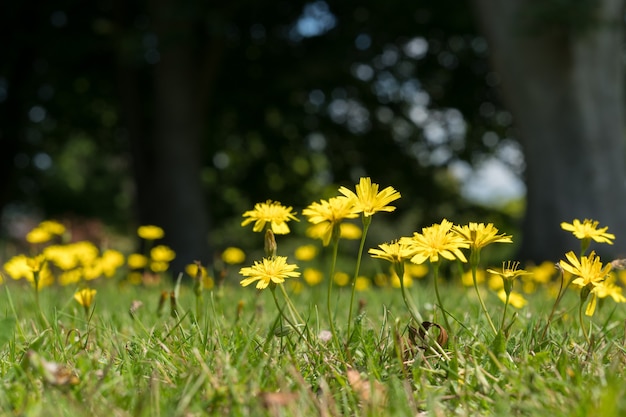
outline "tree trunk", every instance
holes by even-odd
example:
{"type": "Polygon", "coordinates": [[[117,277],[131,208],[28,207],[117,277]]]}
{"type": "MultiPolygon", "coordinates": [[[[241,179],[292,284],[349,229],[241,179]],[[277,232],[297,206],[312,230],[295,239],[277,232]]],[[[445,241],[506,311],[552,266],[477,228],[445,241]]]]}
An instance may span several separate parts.
{"type": "Polygon", "coordinates": [[[526,160],[527,209],[524,222],[520,257],[524,260],[559,260],[569,249],[578,252],[579,246],[571,234],[560,229],[560,222],[588,218],[596,220],[616,235],[615,246],[597,245],[591,247],[609,258],[626,256],[626,157],[624,129],[623,34],[623,0],[602,0],[597,3],[597,22],[589,30],[578,33],[555,26],[533,33],[520,27],[520,16],[538,3],[525,0],[475,0],[476,10],[489,44],[495,69],[500,77],[503,96],[514,117],[526,160]]]}
{"type": "Polygon", "coordinates": [[[207,99],[199,90],[200,79],[194,59],[194,42],[193,35],[195,19],[181,14],[183,8],[174,1],[158,0],[153,3],[153,20],[159,44],[160,61],[155,65],[154,78],[154,128],[153,137],[155,194],[153,199],[155,206],[151,208],[156,224],[162,226],[166,235],[165,240],[178,254],[171,268],[173,275],[183,271],[184,266],[198,260],[204,263],[211,258],[209,251],[208,212],[201,180],[201,145],[204,128],[201,102],[207,99]]]}

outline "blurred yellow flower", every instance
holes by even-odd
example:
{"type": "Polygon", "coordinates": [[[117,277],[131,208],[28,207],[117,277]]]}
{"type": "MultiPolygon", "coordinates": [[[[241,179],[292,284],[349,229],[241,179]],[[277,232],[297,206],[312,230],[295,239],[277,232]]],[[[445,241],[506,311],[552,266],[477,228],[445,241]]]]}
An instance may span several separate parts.
{"type": "Polygon", "coordinates": [[[271,229],[275,234],[287,234],[291,231],[286,223],[291,220],[299,221],[295,216],[296,212],[292,213],[292,207],[283,206],[280,202],[275,202],[271,200],[268,200],[264,203],[257,203],[253,210],[244,212],[243,217],[247,217],[241,224],[242,227],[254,221],[253,232],[263,232],[267,223],[271,229]]]}
{"type": "Polygon", "coordinates": [[[52,239],[53,235],[47,231],[38,227],[33,229],[26,235],[26,239],[29,243],[34,244],[44,243],[52,239]]]}
{"type": "Polygon", "coordinates": [[[109,278],[113,276],[119,267],[123,266],[125,261],[124,255],[120,252],[112,249],[108,249],[103,252],[100,259],[102,268],[102,272],[105,276],[109,278]]]}
{"type": "MultiPolygon", "coordinates": [[[[390,283],[393,288],[401,288],[401,283],[398,275],[393,268],[392,268],[390,272],[390,283]]],[[[410,275],[406,274],[406,270],[403,279],[403,283],[405,288],[411,288],[413,285],[413,279],[410,275]]]]}
{"type": "Polygon", "coordinates": [[[37,227],[53,235],[61,235],[65,233],[66,229],[64,225],[56,221],[49,220],[43,221],[37,227]]]}
{"type": "Polygon", "coordinates": [[[613,240],[615,239],[615,234],[607,233],[608,227],[605,227],[598,229],[599,222],[585,218],[581,224],[580,219],[574,219],[572,223],[561,222],[561,227],[563,230],[572,232],[576,238],[580,240],[589,239],[602,243],[613,244],[613,240]]]}
{"type": "Polygon", "coordinates": [[[264,257],[261,262],[255,261],[254,266],[241,268],[240,274],[247,278],[240,281],[240,284],[245,287],[257,281],[256,289],[262,289],[267,288],[270,282],[277,284],[285,282],[285,278],[300,276],[300,272],[294,271],[299,267],[294,264],[287,264],[287,257],[280,256],[276,256],[270,259],[264,257]]]}
{"type": "Polygon", "coordinates": [[[347,273],[338,271],[339,272],[335,272],[335,274],[333,278],[334,283],[339,286],[344,286],[348,285],[350,281],[350,277],[347,273]]]}
{"type": "Polygon", "coordinates": [[[74,284],[79,283],[83,276],[83,271],[79,268],[61,272],[58,277],[58,281],[60,285],[65,286],[74,284]]]}
{"type": "MultiPolygon", "coordinates": [[[[472,272],[473,271],[469,270],[464,272],[461,278],[462,282],[464,286],[470,287],[474,285],[473,280],[472,272]]],[[[479,268],[476,272],[476,278],[477,284],[479,284],[484,283],[486,274],[484,270],[480,269],[479,268]]]]}
{"type": "Polygon", "coordinates": [[[455,226],[451,229],[460,236],[470,245],[469,247],[473,250],[479,250],[492,243],[512,243],[512,236],[504,234],[498,234],[498,229],[491,223],[486,224],[470,222],[468,225],[460,226],[455,226]]]}
{"type": "Polygon", "coordinates": [[[372,183],[370,177],[362,177],[356,187],[356,193],[343,186],[339,188],[339,192],[350,199],[354,201],[354,206],[353,213],[363,213],[363,216],[369,217],[377,212],[382,211],[391,212],[395,210],[395,207],[387,205],[401,197],[400,193],[393,188],[389,186],[379,192],[379,184],[372,183]]]}
{"type": "Polygon", "coordinates": [[[74,299],[82,306],[88,308],[92,305],[94,299],[97,291],[94,289],[90,289],[86,288],[81,290],[80,290],[74,294],[74,299]]]}
{"type": "Polygon", "coordinates": [[[148,263],[148,259],[145,255],[136,253],[132,253],[134,254],[130,254],[127,258],[127,264],[129,268],[134,269],[141,269],[146,267],[148,263]]]}
{"type": "Polygon", "coordinates": [[[150,270],[157,273],[160,272],[164,272],[168,270],[169,266],[169,262],[163,261],[154,261],[150,262],[150,270]]]}
{"type": "Polygon", "coordinates": [[[308,261],[312,260],[316,257],[318,250],[316,246],[311,244],[306,245],[301,245],[295,249],[294,256],[297,260],[302,261],[308,261]]]}
{"type": "Polygon", "coordinates": [[[615,283],[616,278],[615,274],[610,274],[606,280],[599,285],[595,287],[593,291],[596,293],[597,297],[602,298],[610,297],[616,302],[621,303],[626,302],[626,297],[624,297],[622,293],[623,289],[615,283]]]}
{"type": "Polygon", "coordinates": [[[137,228],[137,232],[138,236],[143,239],[148,240],[156,240],[160,239],[164,237],[164,232],[162,228],[154,225],[143,225],[137,228]]]}
{"type": "Polygon", "coordinates": [[[453,224],[444,218],[440,224],[434,224],[429,227],[422,228],[422,233],[415,232],[412,237],[402,237],[399,242],[409,246],[415,255],[410,259],[412,263],[420,264],[428,260],[432,263],[440,261],[440,257],[450,260],[460,259],[463,263],[468,261],[460,249],[469,247],[469,243],[460,235],[451,231],[453,224]]]}
{"type": "Polygon", "coordinates": [[[358,291],[368,291],[371,285],[371,282],[368,277],[360,276],[358,277],[357,277],[354,286],[355,284],[355,290],[358,291]]]}
{"type": "Polygon", "coordinates": [[[221,259],[226,263],[232,265],[240,264],[244,262],[246,256],[243,250],[237,247],[228,247],[221,253],[221,259]]]}
{"type": "Polygon", "coordinates": [[[171,262],[176,256],[175,252],[169,247],[165,245],[160,245],[153,247],[150,251],[150,257],[153,261],[158,262],[171,262]]]}
{"type": "Polygon", "coordinates": [[[408,263],[405,267],[405,274],[413,278],[423,278],[427,276],[429,271],[428,267],[424,264],[420,264],[408,263]]]}
{"type": "Polygon", "coordinates": [[[317,285],[323,281],[324,275],[320,270],[313,268],[305,268],[303,271],[302,275],[304,280],[308,285],[313,286],[317,285]]]}
{"type": "Polygon", "coordinates": [[[344,239],[353,240],[357,240],[361,238],[362,234],[362,229],[358,226],[352,223],[340,223],[340,237],[344,239]]]}
{"type": "Polygon", "coordinates": [[[354,212],[354,200],[343,196],[333,197],[327,200],[320,200],[320,202],[313,202],[301,212],[308,218],[308,221],[314,225],[311,229],[311,233],[315,235],[314,237],[322,239],[324,247],[329,244],[336,226],[341,224],[344,219],[357,218],[358,214],[354,212]]]}
{"type": "MultiPolygon", "coordinates": [[[[514,307],[518,309],[522,308],[527,304],[527,300],[520,294],[516,292],[512,291],[509,295],[509,304],[514,307]]],[[[504,289],[497,292],[497,296],[502,302],[506,302],[506,293],[504,289]]]]}

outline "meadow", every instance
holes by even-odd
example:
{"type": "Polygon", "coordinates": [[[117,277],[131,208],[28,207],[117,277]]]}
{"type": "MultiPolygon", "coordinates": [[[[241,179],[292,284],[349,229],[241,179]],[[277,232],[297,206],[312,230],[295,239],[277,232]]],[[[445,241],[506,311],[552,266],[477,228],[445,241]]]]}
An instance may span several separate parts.
{"type": "Polygon", "coordinates": [[[234,246],[223,251],[219,267],[191,263],[184,274],[173,276],[168,267],[176,253],[159,242],[164,232],[157,226],[141,226],[137,232],[145,243],[143,253],[127,253],[67,239],[67,229],[53,221],[45,221],[26,236],[30,252],[16,254],[4,262],[0,292],[0,408],[2,415],[39,416],[193,416],[210,415],[257,416],[308,416],[312,415],[407,416],[621,416],[626,415],[626,386],[624,380],[626,325],[623,260],[603,261],[592,249],[616,238],[592,219],[561,224],[565,233],[573,233],[581,243],[555,264],[525,265],[503,259],[500,265],[483,265],[485,254],[493,247],[509,245],[513,239],[489,223],[453,224],[445,220],[389,242],[369,242],[367,229],[376,227],[376,216],[394,215],[391,203],[401,197],[391,186],[383,189],[363,178],[354,191],[341,188],[337,197],[313,203],[301,212],[310,224],[310,244],[281,250],[297,214],[291,208],[268,200],[243,215],[244,233],[258,233],[263,255],[254,260],[234,246]],[[359,246],[347,260],[339,247],[351,237],[359,246]],[[360,270],[364,257],[375,259],[378,271],[360,270]]]}

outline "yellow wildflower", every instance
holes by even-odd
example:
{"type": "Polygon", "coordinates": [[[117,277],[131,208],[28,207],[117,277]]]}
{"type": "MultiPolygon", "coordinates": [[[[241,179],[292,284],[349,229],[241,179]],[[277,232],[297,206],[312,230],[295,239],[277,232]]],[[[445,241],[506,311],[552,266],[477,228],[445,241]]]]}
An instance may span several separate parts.
{"type": "Polygon", "coordinates": [[[366,291],[370,288],[371,282],[368,278],[363,276],[360,276],[356,278],[355,283],[355,290],[358,291],[366,291]]]}
{"type": "Polygon", "coordinates": [[[354,213],[363,213],[363,217],[369,217],[377,212],[382,211],[391,212],[395,210],[395,207],[387,205],[401,197],[400,193],[390,186],[379,192],[379,185],[371,182],[370,177],[362,177],[356,187],[356,193],[343,186],[338,189],[340,193],[354,201],[354,213]]]}
{"type": "Polygon", "coordinates": [[[339,271],[337,271],[334,276],[333,279],[334,283],[341,287],[344,286],[348,285],[350,282],[350,277],[347,273],[339,271]]]}
{"type": "Polygon", "coordinates": [[[316,256],[318,251],[317,246],[310,244],[300,246],[295,249],[294,256],[297,260],[302,261],[308,261],[313,260],[316,256]]]}
{"type": "Polygon", "coordinates": [[[598,229],[599,222],[585,218],[581,224],[580,219],[574,219],[572,223],[561,222],[561,229],[572,232],[576,238],[580,240],[591,239],[597,242],[602,243],[613,244],[613,240],[615,239],[615,234],[607,233],[608,227],[605,227],[598,229]]]}
{"type": "Polygon", "coordinates": [[[373,248],[369,249],[368,253],[374,258],[378,258],[386,260],[393,263],[401,263],[412,258],[416,251],[416,250],[413,246],[413,242],[406,240],[402,241],[394,241],[390,243],[384,243],[379,245],[379,249],[373,248]]]}
{"type": "Polygon", "coordinates": [[[486,224],[470,222],[468,225],[460,226],[454,226],[452,230],[462,237],[469,245],[472,250],[479,250],[492,243],[512,243],[512,236],[504,234],[498,234],[498,229],[491,223],[486,224]]]}
{"type": "Polygon", "coordinates": [[[256,289],[262,289],[267,288],[270,282],[277,284],[285,282],[285,278],[300,276],[300,272],[294,271],[299,267],[294,264],[287,264],[287,257],[280,256],[276,256],[270,259],[264,257],[261,262],[255,261],[254,266],[241,268],[240,274],[247,278],[243,279],[240,283],[243,287],[252,283],[257,282],[256,289]]]}
{"type": "Polygon", "coordinates": [[[317,238],[321,238],[325,247],[330,243],[333,231],[337,225],[341,224],[344,219],[357,218],[358,214],[354,213],[354,200],[344,196],[340,196],[312,203],[306,208],[302,212],[315,227],[313,232],[317,238]]]}
{"type": "Polygon", "coordinates": [[[80,290],[74,294],[74,298],[82,307],[89,308],[92,304],[94,299],[97,291],[94,289],[90,289],[86,288],[81,290],[80,290]]]}
{"type": "Polygon", "coordinates": [[[148,259],[145,255],[136,253],[132,253],[134,254],[130,254],[127,258],[127,265],[132,269],[141,269],[146,267],[148,263],[148,259]]]}
{"type": "Polygon", "coordinates": [[[148,240],[156,240],[160,239],[164,237],[164,232],[162,228],[154,225],[145,225],[138,227],[137,232],[138,236],[143,239],[148,240]]]}
{"type": "Polygon", "coordinates": [[[59,235],[59,236],[65,233],[66,229],[64,225],[56,221],[50,220],[45,220],[47,221],[42,221],[37,227],[53,235],[59,235]]]}
{"type": "Polygon", "coordinates": [[[412,263],[420,264],[428,260],[432,263],[438,262],[441,257],[450,260],[460,259],[463,263],[468,261],[460,249],[469,247],[469,243],[460,235],[451,231],[453,224],[444,218],[440,224],[434,224],[429,227],[422,228],[422,233],[415,232],[412,237],[404,237],[400,239],[400,243],[410,245],[415,254],[411,259],[412,263]]]}
{"type": "Polygon", "coordinates": [[[305,268],[303,271],[302,275],[304,280],[308,285],[312,286],[317,285],[323,281],[324,274],[319,270],[314,268],[305,268]]]}
{"type": "Polygon", "coordinates": [[[559,263],[562,269],[570,273],[576,277],[571,283],[580,287],[585,287],[589,286],[594,287],[604,281],[611,270],[611,263],[608,264],[603,267],[601,260],[593,251],[587,256],[581,256],[580,261],[573,251],[571,251],[566,254],[567,261],[561,260],[559,263]]]}
{"type": "Polygon", "coordinates": [[[41,228],[37,227],[33,229],[26,235],[26,239],[29,243],[34,244],[44,243],[52,239],[53,235],[47,231],[41,228]]]}
{"type": "Polygon", "coordinates": [[[250,223],[254,222],[253,231],[256,232],[263,232],[267,223],[275,234],[287,234],[291,231],[286,223],[291,220],[299,221],[295,216],[296,212],[292,213],[292,207],[283,206],[280,202],[275,202],[271,200],[268,200],[264,203],[257,203],[252,211],[246,211],[243,215],[243,217],[249,217],[241,223],[241,226],[245,226],[250,223]]]}
{"type": "Polygon", "coordinates": [[[232,265],[240,264],[244,262],[246,256],[243,250],[237,247],[228,247],[222,252],[221,256],[222,260],[226,263],[232,265]]]}
{"type": "Polygon", "coordinates": [[[153,261],[158,262],[169,262],[174,259],[176,255],[174,251],[169,247],[165,245],[158,245],[150,250],[150,257],[153,261]]]}
{"type": "MultiPolygon", "coordinates": [[[[522,308],[527,304],[527,300],[520,294],[516,292],[512,291],[509,295],[509,304],[514,307],[518,309],[522,308]]],[[[503,288],[497,294],[498,298],[503,302],[506,302],[506,292],[503,288]]]]}

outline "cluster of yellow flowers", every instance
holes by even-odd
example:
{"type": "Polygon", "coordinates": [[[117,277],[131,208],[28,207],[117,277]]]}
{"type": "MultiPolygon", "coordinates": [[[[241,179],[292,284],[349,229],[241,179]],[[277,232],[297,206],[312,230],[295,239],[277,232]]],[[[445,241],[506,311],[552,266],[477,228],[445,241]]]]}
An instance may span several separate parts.
{"type": "MultiPolygon", "coordinates": [[[[456,225],[444,218],[440,223],[427,227],[409,237],[401,237],[394,241],[381,244],[376,248],[369,249],[370,256],[391,262],[392,276],[400,288],[410,285],[412,277],[424,277],[428,271],[423,265],[428,261],[434,271],[439,307],[443,310],[437,287],[437,277],[440,263],[444,260],[455,261],[469,265],[469,270],[463,276],[463,285],[473,285],[476,289],[479,300],[493,330],[497,334],[504,324],[504,316],[498,331],[487,312],[476,284],[485,280],[485,270],[479,268],[481,249],[493,243],[512,243],[512,236],[501,233],[493,224],[471,222],[466,225],[456,225]],[[410,269],[419,268],[419,272],[406,272],[410,269]]],[[[379,185],[372,183],[370,178],[361,178],[355,192],[341,186],[338,196],[312,203],[301,212],[313,226],[308,228],[307,235],[321,240],[324,247],[333,244],[335,252],[337,243],[344,235],[345,226],[353,226],[359,230],[358,234],[351,234],[363,240],[374,213],[395,211],[395,207],[388,205],[400,197],[400,193],[390,186],[379,192],[379,185]],[[357,218],[360,214],[363,222],[362,230],[355,225],[343,221],[357,218]]],[[[615,236],[607,232],[607,228],[598,228],[598,222],[586,219],[561,224],[562,228],[573,233],[581,242],[582,252],[578,255],[571,251],[557,264],[565,275],[566,282],[581,291],[581,299],[584,303],[590,295],[586,315],[592,315],[596,305],[596,299],[610,297],[617,302],[626,302],[620,286],[616,284],[616,276],[611,263],[603,264],[595,252],[585,255],[591,241],[612,244],[615,236]]],[[[514,282],[521,279],[523,292],[532,292],[540,285],[549,285],[558,271],[553,263],[548,262],[525,270],[519,268],[521,263],[508,261],[499,269],[488,268],[486,272],[498,279],[489,281],[489,286],[505,304],[505,315],[508,304],[521,309],[527,302],[520,293],[513,291],[514,282]]],[[[240,271],[244,278],[240,283],[244,286],[256,282],[259,289],[267,288],[271,284],[282,284],[286,278],[300,277],[297,264],[288,264],[286,256],[269,256],[240,271]]],[[[254,222],[253,232],[271,231],[276,234],[286,234],[290,232],[288,221],[298,221],[292,207],[284,206],[278,202],[270,200],[256,204],[253,210],[245,212],[242,227],[254,222]]],[[[323,280],[324,274],[315,268],[306,268],[302,274],[305,282],[311,285],[317,285],[323,280]]],[[[315,256],[316,250],[314,246],[308,245],[296,252],[295,257],[300,261],[308,261],[315,256]]],[[[346,286],[350,281],[348,274],[332,271],[333,283],[346,286]]],[[[363,283],[364,278],[358,275],[359,252],[357,271],[352,281],[353,287],[367,288],[363,283]]],[[[374,277],[374,283],[383,284],[386,280],[374,277]]],[[[621,279],[626,280],[623,273],[621,279]]]]}

